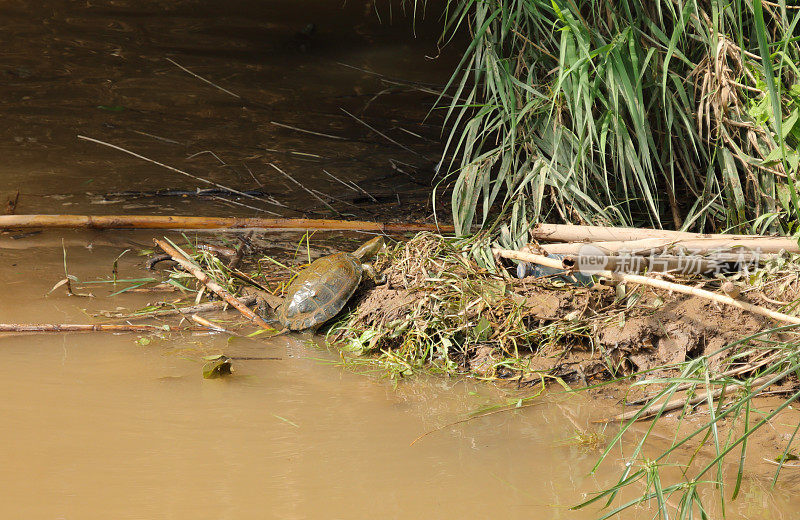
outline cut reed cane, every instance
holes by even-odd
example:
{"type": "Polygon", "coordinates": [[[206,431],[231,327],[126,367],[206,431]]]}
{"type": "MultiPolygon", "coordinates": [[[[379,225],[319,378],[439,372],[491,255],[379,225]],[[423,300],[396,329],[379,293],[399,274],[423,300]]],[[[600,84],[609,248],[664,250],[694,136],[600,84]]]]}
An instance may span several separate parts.
{"type": "Polygon", "coordinates": [[[532,238],[543,241],[554,242],[617,241],[626,241],[657,238],[675,240],[683,240],[709,238],[736,239],[759,237],[758,235],[740,235],[706,234],[656,229],[597,226],[586,226],[563,224],[546,224],[542,223],[535,226],[531,231],[532,238]]]}
{"type": "Polygon", "coordinates": [[[253,229],[286,230],[304,230],[364,231],[390,234],[395,233],[428,231],[432,232],[453,233],[453,226],[422,223],[386,223],[370,221],[354,221],[319,219],[207,217],[185,216],[131,215],[40,215],[0,215],[0,229],[60,228],[107,229],[157,229],[230,230],[253,229]]]}

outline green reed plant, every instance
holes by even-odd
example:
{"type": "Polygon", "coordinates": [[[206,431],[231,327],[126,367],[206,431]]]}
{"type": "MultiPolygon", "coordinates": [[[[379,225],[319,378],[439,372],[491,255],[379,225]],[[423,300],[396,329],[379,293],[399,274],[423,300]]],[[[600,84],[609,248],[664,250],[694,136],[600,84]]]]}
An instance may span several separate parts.
{"type": "Polygon", "coordinates": [[[800,39],[796,35],[800,6],[777,2],[734,0],[590,0],[449,0],[445,13],[445,41],[466,30],[472,39],[446,90],[453,98],[441,98],[450,128],[442,171],[452,189],[452,213],[459,232],[466,233],[473,224],[487,224],[504,212],[506,242],[517,240],[531,224],[542,220],[681,228],[708,231],[788,231],[800,212],[794,177],[798,169],[800,137],[800,77],[796,64],[800,58],[800,39]]]}

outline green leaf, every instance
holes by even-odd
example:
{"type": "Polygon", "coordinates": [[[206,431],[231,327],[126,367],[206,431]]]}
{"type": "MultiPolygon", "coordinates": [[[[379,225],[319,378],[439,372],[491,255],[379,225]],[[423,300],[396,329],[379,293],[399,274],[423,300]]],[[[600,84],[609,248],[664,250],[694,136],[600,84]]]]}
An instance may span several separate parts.
{"type": "Polygon", "coordinates": [[[800,114],[800,110],[796,109],[783,121],[782,128],[782,134],[784,139],[791,133],[797,122],[800,114]]]}
{"type": "Polygon", "coordinates": [[[493,331],[493,328],[491,323],[485,316],[481,316],[478,322],[473,330],[475,337],[477,341],[486,341],[491,335],[493,331]]]}
{"type": "Polygon", "coordinates": [[[286,418],[279,415],[273,413],[272,415],[278,419],[296,428],[300,428],[300,426],[296,423],[286,418]]]}
{"type": "MultiPolygon", "coordinates": [[[[782,119],[780,99],[780,82],[776,83],[773,73],[772,57],[768,47],[769,34],[764,20],[762,2],[761,0],[753,0],[753,10],[755,22],[755,29],[770,101],[773,113],[772,121],[776,126],[775,130],[778,137],[778,147],[785,158],[785,152],[782,128],[782,119]]],[[[800,201],[796,192],[794,181],[791,175],[787,175],[791,205],[783,208],[792,213],[795,218],[800,214],[800,201]]]]}
{"type": "Polygon", "coordinates": [[[208,361],[203,365],[203,377],[206,379],[215,379],[231,375],[233,371],[232,366],[231,359],[224,355],[220,354],[221,355],[205,356],[202,358],[208,361]]]}

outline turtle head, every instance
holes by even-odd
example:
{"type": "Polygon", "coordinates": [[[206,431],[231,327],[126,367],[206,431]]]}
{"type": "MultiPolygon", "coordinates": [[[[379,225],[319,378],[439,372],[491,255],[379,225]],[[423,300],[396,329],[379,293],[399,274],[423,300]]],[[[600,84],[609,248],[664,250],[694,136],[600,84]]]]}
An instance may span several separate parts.
{"type": "Polygon", "coordinates": [[[384,247],[384,240],[382,236],[380,236],[370,240],[362,245],[355,251],[351,254],[362,262],[374,258],[379,251],[384,247]]]}

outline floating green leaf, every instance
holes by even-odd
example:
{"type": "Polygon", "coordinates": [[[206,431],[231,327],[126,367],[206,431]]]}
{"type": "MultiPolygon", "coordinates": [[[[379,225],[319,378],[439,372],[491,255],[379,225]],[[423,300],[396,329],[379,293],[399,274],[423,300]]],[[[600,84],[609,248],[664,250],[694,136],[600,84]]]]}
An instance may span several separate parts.
{"type": "Polygon", "coordinates": [[[220,354],[219,355],[205,356],[202,358],[207,361],[203,367],[203,377],[206,379],[214,379],[231,375],[233,371],[231,359],[224,355],[220,354]]]}
{"type": "Polygon", "coordinates": [[[798,455],[791,453],[787,453],[784,455],[782,455],[775,458],[775,462],[782,463],[786,463],[784,462],[791,461],[800,460],[800,456],[799,458],[798,455]]]}

